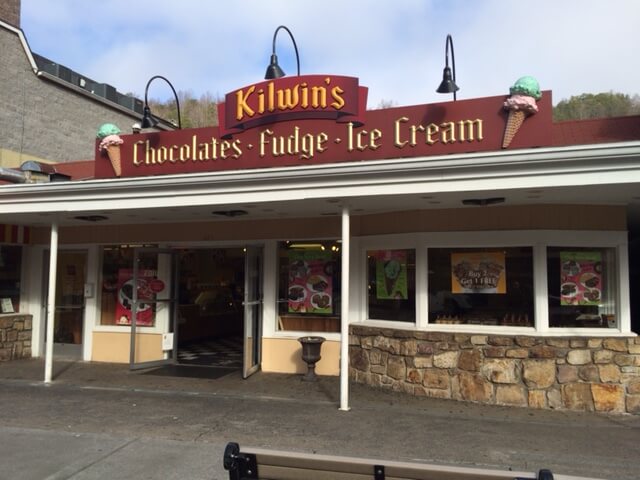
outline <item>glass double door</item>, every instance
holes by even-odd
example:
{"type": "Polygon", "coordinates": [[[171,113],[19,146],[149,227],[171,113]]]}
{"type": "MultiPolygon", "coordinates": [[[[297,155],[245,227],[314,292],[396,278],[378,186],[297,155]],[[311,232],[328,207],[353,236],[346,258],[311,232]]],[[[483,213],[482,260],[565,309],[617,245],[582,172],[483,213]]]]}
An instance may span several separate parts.
{"type": "Polygon", "coordinates": [[[131,328],[130,367],[135,369],[173,363],[184,363],[202,366],[220,366],[242,368],[244,378],[259,370],[262,316],[262,247],[251,246],[246,248],[184,249],[139,248],[135,250],[133,274],[125,292],[131,307],[131,328]]]}

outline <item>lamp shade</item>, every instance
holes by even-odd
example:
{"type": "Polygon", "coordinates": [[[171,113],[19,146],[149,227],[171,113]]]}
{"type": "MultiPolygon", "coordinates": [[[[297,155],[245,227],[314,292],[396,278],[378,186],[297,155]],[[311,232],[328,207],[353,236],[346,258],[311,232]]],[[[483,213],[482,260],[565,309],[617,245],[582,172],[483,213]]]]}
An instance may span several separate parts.
{"type": "Polygon", "coordinates": [[[446,66],[443,71],[443,79],[436,91],[438,93],[452,93],[458,91],[459,87],[455,83],[452,76],[452,72],[450,67],[446,66]]]}
{"type": "Polygon", "coordinates": [[[141,123],[141,128],[152,128],[157,126],[159,122],[158,121],[151,113],[148,105],[145,105],[143,112],[143,117],[141,123]]]}
{"type": "Polygon", "coordinates": [[[267,68],[265,75],[265,79],[274,79],[283,77],[286,75],[285,73],[278,64],[277,54],[272,54],[271,57],[269,66],[267,68]]]}

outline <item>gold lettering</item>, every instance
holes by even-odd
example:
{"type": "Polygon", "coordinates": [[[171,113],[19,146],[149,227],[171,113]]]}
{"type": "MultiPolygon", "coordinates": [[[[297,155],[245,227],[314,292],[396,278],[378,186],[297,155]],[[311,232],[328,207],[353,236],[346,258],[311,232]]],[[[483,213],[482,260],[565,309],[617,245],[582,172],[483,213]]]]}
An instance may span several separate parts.
{"type": "Polygon", "coordinates": [[[298,105],[299,101],[299,86],[297,85],[292,89],[289,88],[278,90],[277,94],[278,100],[278,109],[282,110],[293,109],[298,105]]]}
{"type": "Polygon", "coordinates": [[[439,126],[433,123],[430,123],[426,128],[425,137],[425,141],[428,145],[432,145],[440,140],[438,138],[434,139],[431,137],[439,132],[439,126]]]}
{"type": "Polygon", "coordinates": [[[473,142],[476,138],[480,141],[483,140],[483,121],[480,119],[473,120],[462,120],[458,122],[459,138],[460,141],[464,141],[473,142]]]}
{"type": "Polygon", "coordinates": [[[133,151],[133,164],[136,166],[140,166],[143,162],[142,160],[138,159],[138,145],[144,144],[145,142],[141,140],[134,142],[133,151]]]}
{"type": "Polygon", "coordinates": [[[326,108],[327,104],[327,95],[326,88],[322,86],[315,86],[311,88],[312,98],[311,104],[313,108],[326,108]]]}
{"type": "Polygon", "coordinates": [[[250,96],[255,90],[255,86],[252,86],[247,89],[247,91],[244,95],[242,90],[236,91],[236,120],[241,121],[245,114],[252,118],[255,114],[255,111],[250,108],[247,102],[250,96]]]}
{"type": "Polygon", "coordinates": [[[340,86],[336,86],[331,89],[331,96],[334,101],[330,104],[334,109],[339,110],[343,108],[345,104],[345,100],[343,99],[341,95],[344,91],[340,86]]]}
{"type": "Polygon", "coordinates": [[[442,143],[455,143],[456,141],[455,130],[455,126],[454,122],[444,122],[440,124],[442,130],[441,139],[442,143]]]}

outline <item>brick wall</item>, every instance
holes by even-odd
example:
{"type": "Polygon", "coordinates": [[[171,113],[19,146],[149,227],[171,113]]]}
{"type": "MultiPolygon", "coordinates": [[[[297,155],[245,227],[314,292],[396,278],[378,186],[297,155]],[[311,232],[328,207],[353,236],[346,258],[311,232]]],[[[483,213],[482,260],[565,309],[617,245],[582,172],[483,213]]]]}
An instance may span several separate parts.
{"type": "MultiPolygon", "coordinates": [[[[130,133],[130,128],[133,123],[140,120],[133,114],[128,115],[95,100],[37,76],[33,71],[17,34],[11,31],[0,28],[0,93],[0,103],[2,110],[0,117],[0,148],[15,152],[22,152],[23,161],[29,159],[29,155],[40,158],[55,161],[89,160],[94,158],[94,148],[95,134],[102,123],[108,122],[117,124],[124,133],[130,133]]],[[[141,90],[146,79],[140,78],[141,90]]]]}
{"type": "Polygon", "coordinates": [[[32,327],[32,316],[27,314],[21,314],[4,314],[0,316],[0,361],[6,361],[31,357],[32,327]]]}
{"type": "Polygon", "coordinates": [[[14,26],[20,28],[20,16],[21,4],[20,0],[2,0],[0,3],[0,20],[1,20],[14,26]]]}
{"type": "Polygon", "coordinates": [[[640,414],[640,337],[618,338],[550,337],[487,335],[408,331],[351,325],[350,335],[350,376],[357,382],[419,396],[460,400],[480,403],[534,408],[640,414]]]}

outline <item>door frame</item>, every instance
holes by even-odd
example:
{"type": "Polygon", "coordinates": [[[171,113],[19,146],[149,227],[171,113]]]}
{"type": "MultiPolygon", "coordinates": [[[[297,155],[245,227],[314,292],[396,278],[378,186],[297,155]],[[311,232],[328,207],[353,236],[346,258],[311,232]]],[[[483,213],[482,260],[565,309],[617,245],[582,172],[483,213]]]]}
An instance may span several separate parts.
{"type": "Polygon", "coordinates": [[[246,245],[245,250],[245,268],[244,277],[245,281],[244,296],[243,361],[243,378],[245,379],[252,375],[261,368],[262,339],[264,283],[264,245],[246,245]]]}
{"type": "Polygon", "coordinates": [[[169,315],[166,334],[171,334],[172,347],[170,355],[164,354],[168,350],[163,350],[163,354],[166,358],[141,362],[136,360],[137,330],[138,330],[137,321],[138,307],[141,302],[138,301],[138,288],[132,288],[132,300],[130,334],[130,353],[129,366],[130,370],[137,370],[177,363],[177,346],[178,342],[177,333],[178,304],[177,297],[177,281],[179,277],[178,250],[170,248],[152,247],[135,247],[134,252],[132,285],[138,285],[139,269],[139,262],[141,255],[148,254],[169,255],[170,263],[169,267],[170,271],[168,297],[158,298],[151,300],[145,299],[145,303],[151,303],[156,306],[162,304],[167,304],[169,315]]]}

